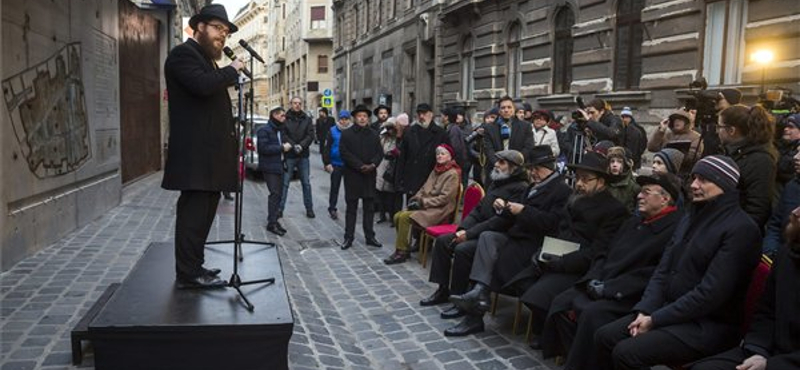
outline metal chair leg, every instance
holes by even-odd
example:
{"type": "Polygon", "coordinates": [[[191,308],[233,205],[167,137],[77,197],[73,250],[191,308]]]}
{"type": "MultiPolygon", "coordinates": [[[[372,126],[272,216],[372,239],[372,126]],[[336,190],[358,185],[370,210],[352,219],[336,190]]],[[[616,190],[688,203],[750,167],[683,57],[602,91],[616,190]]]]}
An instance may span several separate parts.
{"type": "Polygon", "coordinates": [[[497,307],[499,299],[499,293],[495,293],[492,293],[493,300],[492,298],[491,312],[491,316],[492,314],[493,318],[496,314],[497,307]]]}
{"type": "Polygon", "coordinates": [[[516,303],[513,326],[512,331],[512,335],[516,335],[519,322],[521,318],[522,304],[520,300],[518,299],[516,303]]]}
{"type": "Polygon", "coordinates": [[[532,332],[533,316],[533,311],[529,311],[528,321],[527,325],[526,334],[526,338],[525,336],[526,343],[530,343],[531,339],[532,332]]]}

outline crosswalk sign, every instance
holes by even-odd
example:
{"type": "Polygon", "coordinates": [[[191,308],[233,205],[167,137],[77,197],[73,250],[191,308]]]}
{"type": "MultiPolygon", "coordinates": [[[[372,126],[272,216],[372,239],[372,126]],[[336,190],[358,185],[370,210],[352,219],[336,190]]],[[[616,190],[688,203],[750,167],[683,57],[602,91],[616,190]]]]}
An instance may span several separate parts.
{"type": "Polygon", "coordinates": [[[322,99],[322,106],[326,108],[333,108],[334,104],[333,103],[333,97],[331,96],[324,96],[322,99]]]}

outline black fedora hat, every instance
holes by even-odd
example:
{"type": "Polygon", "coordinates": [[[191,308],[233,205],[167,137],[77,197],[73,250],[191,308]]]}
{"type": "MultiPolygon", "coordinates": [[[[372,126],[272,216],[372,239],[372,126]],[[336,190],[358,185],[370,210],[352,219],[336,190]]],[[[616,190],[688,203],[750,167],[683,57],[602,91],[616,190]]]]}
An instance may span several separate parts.
{"type": "Polygon", "coordinates": [[[377,116],[378,115],[380,110],[382,109],[386,109],[389,115],[391,116],[392,112],[391,108],[385,105],[381,104],[380,104],[373,110],[373,114],[377,116]]]}
{"type": "Polygon", "coordinates": [[[351,115],[354,116],[358,113],[361,112],[362,112],[366,113],[368,117],[371,117],[372,113],[365,105],[361,104],[359,104],[351,111],[351,115]]]}
{"type": "Polygon", "coordinates": [[[556,158],[553,154],[552,148],[548,145],[537,145],[532,148],[529,153],[528,157],[524,163],[528,166],[535,166],[555,162],[556,158]]]}
{"type": "Polygon", "coordinates": [[[594,152],[588,152],[583,155],[582,161],[578,164],[570,164],[566,167],[576,170],[583,170],[593,172],[607,179],[609,175],[607,171],[608,166],[608,162],[605,156],[601,154],[594,152]]]}
{"type": "Polygon", "coordinates": [[[196,30],[197,24],[200,22],[207,22],[212,19],[217,19],[226,24],[230,31],[229,34],[232,34],[238,31],[238,27],[228,20],[228,16],[224,6],[220,4],[210,4],[202,8],[199,13],[191,17],[189,21],[189,24],[191,28],[196,30]]]}

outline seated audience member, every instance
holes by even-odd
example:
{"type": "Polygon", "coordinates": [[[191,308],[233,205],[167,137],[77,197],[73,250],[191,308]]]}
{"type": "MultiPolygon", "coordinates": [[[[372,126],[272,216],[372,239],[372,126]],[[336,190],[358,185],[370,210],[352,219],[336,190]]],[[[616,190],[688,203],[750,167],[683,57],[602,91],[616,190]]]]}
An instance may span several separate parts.
{"type": "Polygon", "coordinates": [[[607,153],[609,178],[608,189],[612,196],[625,206],[630,213],[636,208],[637,198],[640,188],[633,176],[633,161],[630,157],[630,151],[623,147],[617,146],[608,149],[607,153]]]}
{"type": "MultiPolygon", "coordinates": [[[[538,253],[527,269],[516,276],[512,281],[524,292],[520,299],[533,313],[532,331],[540,336],[549,309],[554,298],[566,290],[587,273],[592,262],[597,256],[605,253],[609,243],[620,226],[629,216],[626,208],[609,193],[607,185],[608,178],[606,157],[596,152],[587,152],[580,164],[570,166],[575,172],[576,182],[574,191],[559,216],[557,238],[579,244],[579,250],[560,256],[541,256],[545,262],[541,262],[538,253]]],[[[529,247],[540,248],[541,244],[529,247]]]]}
{"type": "Polygon", "coordinates": [[[394,216],[394,222],[396,226],[397,234],[395,245],[395,252],[383,261],[388,265],[406,262],[410,252],[408,242],[413,228],[422,229],[448,221],[453,215],[457,207],[458,202],[457,197],[461,181],[460,169],[453,159],[453,150],[448,144],[441,144],[435,149],[436,163],[428,178],[416,194],[409,199],[407,210],[398,212],[394,216]]]}
{"type": "Polygon", "coordinates": [[[795,208],[791,214],[786,230],[786,246],[780,251],[772,269],[752,322],[744,339],[740,345],[728,351],[697,362],[692,366],[690,370],[720,370],[735,369],[739,370],[792,369],[800,369],[800,320],[797,313],[800,308],[800,301],[797,296],[800,291],[800,208],[795,208]]]}
{"type": "Polygon", "coordinates": [[[741,173],[738,186],[740,201],[743,210],[752,217],[760,228],[764,226],[771,213],[771,207],[776,176],[777,160],[777,152],[772,143],[774,128],[774,119],[762,106],[755,106],[751,108],[741,105],[736,105],[725,109],[720,113],[717,132],[726,154],[735,161],[741,173]]]}
{"type": "Polygon", "coordinates": [[[683,109],[679,109],[670,114],[667,119],[662,120],[658,128],[652,135],[647,144],[647,149],[652,152],[657,152],[671,144],[675,143],[684,142],[688,143],[688,148],[684,155],[681,167],[687,170],[691,169],[695,162],[700,159],[700,154],[703,153],[703,144],[701,140],[701,135],[693,129],[694,125],[694,118],[690,113],[683,109]]]}
{"type": "Polygon", "coordinates": [[[450,300],[462,311],[468,313],[462,322],[444,332],[445,336],[461,336],[483,331],[483,315],[489,308],[489,294],[493,287],[497,289],[528,265],[531,258],[541,244],[545,235],[551,235],[556,232],[559,218],[557,211],[564,207],[570,192],[562,176],[555,171],[555,159],[549,146],[537,146],[526,163],[533,184],[518,199],[507,199],[497,198],[493,204],[494,210],[513,225],[505,232],[489,231],[482,233],[479,237],[473,263],[469,276],[454,276],[453,279],[470,280],[475,283],[473,289],[464,294],[451,296],[450,300]]]}
{"type": "MultiPolygon", "coordinates": [[[[490,175],[493,181],[483,198],[479,203],[459,224],[456,232],[438,237],[433,244],[432,261],[429,281],[438,284],[438,288],[431,296],[420,301],[420,306],[429,306],[447,303],[451,294],[462,294],[467,291],[468,279],[479,236],[485,231],[505,231],[510,225],[502,218],[497,216],[492,204],[497,199],[516,199],[521,198],[528,186],[528,174],[523,166],[524,158],[522,154],[513,150],[498,152],[494,170],[490,175]],[[451,281],[451,268],[453,277],[451,281]]],[[[442,312],[442,318],[454,318],[463,316],[464,312],[451,305],[442,312]]]]}
{"type": "Polygon", "coordinates": [[[738,341],[745,298],[752,272],[759,260],[760,230],[741,208],[736,188],[739,178],[739,169],[731,158],[723,156],[710,156],[700,160],[692,170],[694,179],[691,185],[693,207],[681,220],[654,273],[641,299],[633,308],[633,313],[600,328],[594,336],[597,347],[598,368],[637,369],[658,365],[681,366],[732,347],[738,341]]]}
{"type": "Polygon", "coordinates": [[[675,205],[681,186],[678,178],[670,174],[655,174],[651,176],[640,176],[636,180],[642,187],[638,195],[638,214],[625,221],[612,240],[607,253],[596,256],[589,271],[571,288],[557,296],[551,305],[540,341],[533,343],[532,347],[541,347],[545,358],[560,355],[568,355],[564,368],[569,370],[592,369],[596,362],[594,334],[598,328],[627,314],[639,300],[666,247],[669,242],[681,216],[675,205]]]}
{"type": "Polygon", "coordinates": [[[800,205],[800,143],[797,147],[798,151],[793,158],[795,175],[793,179],[786,183],[780,199],[766,225],[765,236],[762,247],[763,253],[771,257],[775,255],[780,246],[785,244],[783,231],[788,222],[790,212],[800,205]]]}
{"type": "Polygon", "coordinates": [[[653,173],[669,173],[678,176],[681,172],[682,165],[684,158],[684,154],[679,150],[672,148],[664,148],[657,152],[653,157],[652,170],[653,173]]]}

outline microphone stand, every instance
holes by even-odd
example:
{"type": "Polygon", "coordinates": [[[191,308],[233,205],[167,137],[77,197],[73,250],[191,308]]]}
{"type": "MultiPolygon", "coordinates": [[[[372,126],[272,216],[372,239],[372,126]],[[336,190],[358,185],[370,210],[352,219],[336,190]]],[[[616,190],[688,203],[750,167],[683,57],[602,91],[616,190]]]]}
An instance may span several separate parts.
{"type": "MultiPolygon", "coordinates": [[[[219,244],[234,244],[233,266],[233,272],[227,286],[236,290],[241,298],[247,310],[253,312],[254,306],[242,291],[240,286],[256,284],[274,284],[275,278],[273,277],[248,281],[243,281],[238,272],[239,262],[243,261],[242,244],[251,244],[275,247],[275,243],[247,240],[242,232],[244,171],[242,167],[246,149],[243,138],[249,136],[252,129],[254,102],[254,79],[250,79],[248,94],[243,94],[244,86],[244,77],[240,75],[235,86],[238,91],[238,115],[236,128],[237,146],[238,150],[237,155],[238,176],[235,197],[234,228],[234,239],[209,242],[206,245],[219,244]],[[249,123],[247,116],[247,103],[243,100],[249,95],[251,109],[249,123]]],[[[251,72],[254,58],[250,56],[251,72]]]]}

